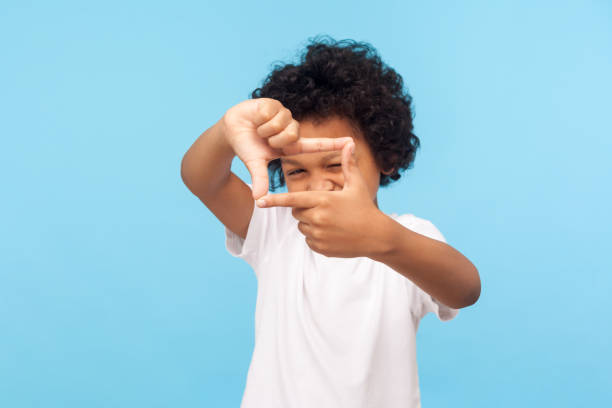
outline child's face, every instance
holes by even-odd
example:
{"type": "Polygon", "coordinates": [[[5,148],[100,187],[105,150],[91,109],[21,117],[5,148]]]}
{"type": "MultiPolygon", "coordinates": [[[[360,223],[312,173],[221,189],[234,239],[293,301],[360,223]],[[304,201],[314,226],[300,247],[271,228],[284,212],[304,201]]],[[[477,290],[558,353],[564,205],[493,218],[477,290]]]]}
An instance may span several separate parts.
{"type": "MultiPolygon", "coordinates": [[[[306,153],[281,157],[282,169],[288,192],[311,191],[333,191],[342,190],[344,182],[343,172],[341,166],[341,150],[329,152],[306,153]]],[[[380,171],[374,159],[372,152],[367,143],[360,135],[356,134],[346,119],[334,117],[317,124],[312,121],[300,121],[299,132],[301,138],[331,138],[351,136],[355,143],[355,154],[358,167],[368,187],[373,201],[377,204],[376,196],[380,180],[380,171]]]]}

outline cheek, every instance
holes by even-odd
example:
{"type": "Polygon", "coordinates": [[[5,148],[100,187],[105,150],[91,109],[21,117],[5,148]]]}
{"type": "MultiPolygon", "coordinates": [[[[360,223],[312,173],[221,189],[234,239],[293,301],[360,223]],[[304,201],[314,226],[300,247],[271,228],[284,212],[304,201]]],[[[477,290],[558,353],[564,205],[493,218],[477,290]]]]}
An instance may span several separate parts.
{"type": "Polygon", "coordinates": [[[368,166],[367,172],[362,172],[368,186],[371,191],[375,191],[378,189],[379,185],[380,177],[380,173],[375,166],[368,166]]]}
{"type": "Polygon", "coordinates": [[[288,192],[291,192],[300,191],[299,188],[299,183],[296,183],[296,181],[292,180],[286,178],[285,181],[286,187],[288,192]]]}

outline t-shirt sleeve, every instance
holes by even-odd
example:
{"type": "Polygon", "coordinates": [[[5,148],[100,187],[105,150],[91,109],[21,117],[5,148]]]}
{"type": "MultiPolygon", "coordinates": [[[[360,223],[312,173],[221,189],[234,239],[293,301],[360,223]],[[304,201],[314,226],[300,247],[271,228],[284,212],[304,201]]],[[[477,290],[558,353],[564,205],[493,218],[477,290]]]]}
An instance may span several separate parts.
{"type": "MultiPolygon", "coordinates": [[[[455,309],[446,305],[426,292],[415,284],[411,282],[414,287],[416,298],[417,315],[422,319],[427,314],[431,312],[435,314],[440,321],[449,321],[458,315],[460,309],[455,309]]],[[[407,227],[420,234],[439,241],[446,243],[446,239],[433,223],[425,219],[415,217],[402,223],[407,227]]]]}
{"type": "MultiPolygon", "coordinates": [[[[266,242],[266,235],[269,239],[271,224],[270,219],[272,210],[276,207],[264,208],[260,208],[254,203],[253,212],[249,224],[246,237],[244,239],[226,227],[225,228],[225,245],[227,250],[232,256],[240,258],[246,261],[254,270],[257,276],[260,259],[264,251],[264,247],[266,242]]],[[[248,184],[250,188],[252,184],[248,184]]]]}

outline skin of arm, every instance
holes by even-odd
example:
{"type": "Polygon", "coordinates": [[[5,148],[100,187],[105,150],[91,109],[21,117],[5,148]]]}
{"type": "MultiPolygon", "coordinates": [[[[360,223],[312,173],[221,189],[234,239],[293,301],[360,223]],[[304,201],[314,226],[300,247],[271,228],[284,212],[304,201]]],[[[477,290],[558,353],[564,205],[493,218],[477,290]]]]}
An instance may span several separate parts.
{"type": "Polygon", "coordinates": [[[181,177],[190,190],[197,196],[207,196],[219,189],[227,180],[231,172],[231,164],[235,155],[234,151],[225,140],[223,136],[222,126],[222,122],[220,120],[204,132],[200,136],[189,149],[184,156],[181,163],[181,177]]]}
{"type": "Polygon", "coordinates": [[[347,143],[342,150],[343,187],[341,191],[304,191],[274,194],[268,194],[257,202],[258,206],[280,206],[293,207],[292,214],[298,221],[298,228],[312,250],[331,257],[354,257],[365,256],[382,263],[409,279],[423,290],[447,306],[458,309],[474,304],[480,296],[480,280],[477,269],[465,256],[447,244],[410,230],[380,210],[373,199],[378,186],[368,185],[357,163],[352,143],[347,143]]]}
{"type": "Polygon", "coordinates": [[[368,257],[376,261],[382,262],[397,272],[409,279],[426,292],[447,306],[457,309],[469,306],[476,303],[480,295],[481,285],[479,274],[475,266],[461,253],[446,243],[424,236],[405,227],[398,222],[381,212],[379,216],[381,222],[373,232],[380,244],[368,257]]]}
{"type": "Polygon", "coordinates": [[[231,165],[235,152],[225,139],[225,129],[222,119],[200,135],[181,160],[181,178],[190,191],[199,198],[226,227],[244,239],[246,235],[254,204],[250,188],[237,176],[231,170],[231,165]]]}

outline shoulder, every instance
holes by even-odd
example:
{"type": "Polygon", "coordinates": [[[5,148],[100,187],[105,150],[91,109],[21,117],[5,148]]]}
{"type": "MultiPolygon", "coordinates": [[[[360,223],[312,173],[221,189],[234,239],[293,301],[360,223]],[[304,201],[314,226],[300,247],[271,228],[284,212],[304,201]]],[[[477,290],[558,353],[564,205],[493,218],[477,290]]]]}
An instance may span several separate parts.
{"type": "MultiPolygon", "coordinates": [[[[253,220],[260,223],[267,223],[269,226],[281,228],[286,225],[291,224],[295,220],[292,215],[292,208],[290,207],[277,206],[260,208],[256,203],[254,203],[253,220]]],[[[251,188],[252,190],[252,183],[246,183],[251,188]]]]}
{"type": "MultiPolygon", "coordinates": [[[[290,207],[270,207],[262,208],[254,204],[253,210],[245,238],[240,237],[228,228],[225,228],[226,238],[226,247],[230,254],[243,259],[253,267],[256,271],[257,276],[259,277],[258,266],[265,255],[276,250],[279,242],[287,238],[290,233],[298,228],[292,226],[294,218],[293,218],[290,207]]],[[[252,184],[247,184],[250,188],[252,184]]]]}
{"type": "Polygon", "coordinates": [[[395,213],[389,214],[389,216],[407,228],[422,235],[444,242],[447,240],[433,222],[425,218],[419,217],[411,213],[399,215],[395,213]]]}

